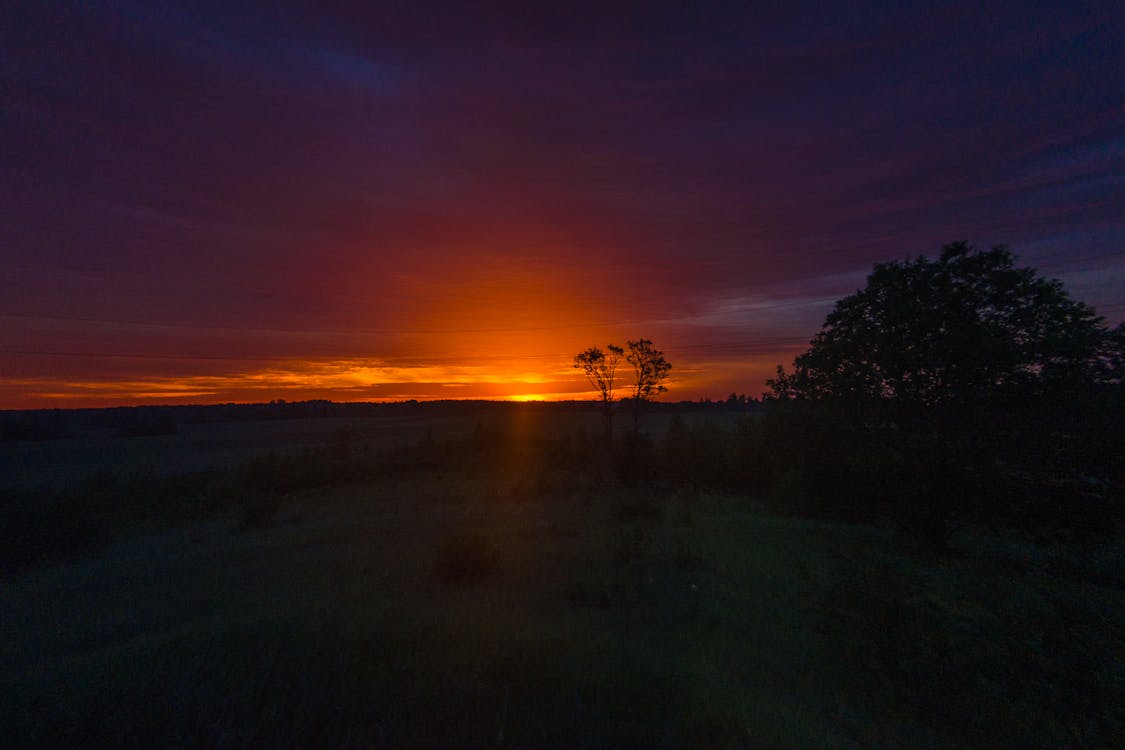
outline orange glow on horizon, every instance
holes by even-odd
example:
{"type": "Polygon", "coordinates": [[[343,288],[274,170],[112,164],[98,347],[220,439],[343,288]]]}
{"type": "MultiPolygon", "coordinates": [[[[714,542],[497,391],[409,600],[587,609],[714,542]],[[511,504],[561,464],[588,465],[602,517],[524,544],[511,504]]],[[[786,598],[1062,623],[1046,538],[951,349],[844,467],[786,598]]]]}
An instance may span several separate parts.
{"type": "Polygon", "coordinates": [[[559,400],[588,398],[586,383],[553,363],[541,372],[527,368],[527,363],[516,360],[496,360],[487,365],[394,365],[377,361],[294,361],[255,371],[182,377],[168,376],[117,379],[45,378],[7,378],[3,389],[34,402],[50,402],[56,406],[71,407],[154,402],[175,403],[191,402],[264,401],[280,397],[290,400],[327,399],[338,401],[459,400],[472,399],[559,400]]]}
{"type": "MultiPolygon", "coordinates": [[[[569,355],[544,356],[537,360],[495,358],[475,365],[426,364],[404,365],[368,360],[304,361],[281,363],[257,370],[212,375],[139,377],[114,379],[29,377],[4,379],[0,396],[9,408],[68,408],[165,403],[263,402],[275,399],[386,402],[409,400],[483,400],[536,401],[591,400],[597,398],[582,375],[571,367],[569,355]]],[[[789,361],[781,354],[693,363],[670,356],[675,368],[665,400],[696,400],[703,397],[722,398],[733,391],[754,395],[751,378],[768,376],[777,362],[789,361]]],[[[628,395],[628,372],[623,370],[618,381],[617,397],[628,395]]]]}
{"type": "MultiPolygon", "coordinates": [[[[733,391],[754,395],[778,363],[790,363],[792,352],[694,359],[691,351],[701,330],[681,321],[663,329],[659,310],[646,310],[618,288],[618,279],[599,280],[596,273],[512,254],[490,254],[459,264],[454,262],[427,273],[389,272],[384,280],[397,288],[397,302],[376,294],[362,311],[373,336],[368,340],[355,322],[356,332],[336,339],[294,332],[295,339],[276,337],[279,347],[380,352],[380,356],[263,357],[273,345],[266,335],[248,343],[262,349],[244,349],[245,339],[218,340],[208,331],[183,348],[208,354],[236,349],[250,358],[213,364],[204,359],[175,363],[181,350],[159,330],[125,329],[124,335],[133,336],[137,358],[106,361],[58,358],[22,373],[9,369],[0,384],[0,404],[4,408],[68,408],[167,403],[261,402],[276,399],[386,402],[409,400],[494,400],[527,401],[593,400],[598,396],[572,364],[574,354],[586,348],[644,336],[653,338],[674,365],[665,400],[721,399],[733,391]],[[684,350],[677,350],[675,340],[688,342],[684,350]]],[[[621,363],[617,396],[628,395],[629,367],[621,363]]],[[[128,346],[131,339],[117,339],[105,348],[112,351],[128,346]]],[[[76,351],[90,346],[76,339],[76,351]]]]}

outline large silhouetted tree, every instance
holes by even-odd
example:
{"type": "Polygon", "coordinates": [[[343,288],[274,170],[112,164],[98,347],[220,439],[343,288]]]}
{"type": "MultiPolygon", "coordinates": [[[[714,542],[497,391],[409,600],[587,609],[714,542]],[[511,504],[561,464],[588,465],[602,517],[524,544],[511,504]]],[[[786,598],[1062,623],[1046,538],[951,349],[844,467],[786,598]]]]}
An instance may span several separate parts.
{"type": "Polygon", "coordinates": [[[974,404],[1005,396],[1039,396],[1114,378],[1110,348],[1113,338],[1092,308],[1069,297],[1059,281],[1040,277],[1033,268],[1016,268],[1012,254],[1002,246],[983,252],[963,242],[946,245],[937,261],[924,258],[876,265],[864,289],[839,301],[806,352],[796,358],[792,374],[779,367],[777,377],[767,382],[774,398],[837,399],[896,402],[909,405],[974,404]]]}
{"type": "Polygon", "coordinates": [[[627,341],[627,360],[634,370],[634,381],[631,387],[634,404],[634,432],[639,426],[639,419],[642,403],[649,400],[655,395],[667,391],[663,383],[667,380],[671,366],[666,360],[662,352],[655,349],[652,341],[643,338],[635,341],[627,341]]]}
{"type": "Polygon", "coordinates": [[[603,407],[603,418],[606,440],[612,442],[613,427],[612,429],[614,392],[617,368],[625,350],[619,346],[609,344],[604,351],[598,347],[591,347],[574,356],[574,368],[582,370],[587,380],[598,395],[603,407]]]}
{"type": "MultiPolygon", "coordinates": [[[[856,481],[868,482],[871,495],[881,495],[882,510],[899,517],[938,549],[944,547],[957,522],[968,519],[1027,518],[1037,512],[1031,505],[1067,484],[1075,488],[1064,501],[1043,500],[1053,508],[1068,507],[1066,523],[1081,515],[1097,516],[1096,503],[1112,496],[1110,471],[1091,462],[1090,404],[1113,395],[1104,389],[1121,380],[1122,332],[1108,330],[1092,308],[1069,297],[1059,281],[1041,277],[1034,269],[1016,267],[1012,254],[1002,246],[981,252],[963,241],[946,246],[938,259],[919,258],[876,265],[863,289],[839,301],[789,374],[779,367],[768,394],[777,401],[831,402],[832,411],[849,415],[851,437],[808,459],[796,474],[827,472],[830,464],[845,473],[863,467],[856,481]]],[[[815,413],[803,428],[810,436],[818,430],[815,413]]],[[[1046,510],[1051,523],[1064,522],[1059,510],[1046,510]]],[[[799,451],[813,439],[793,443],[799,451]]]]}

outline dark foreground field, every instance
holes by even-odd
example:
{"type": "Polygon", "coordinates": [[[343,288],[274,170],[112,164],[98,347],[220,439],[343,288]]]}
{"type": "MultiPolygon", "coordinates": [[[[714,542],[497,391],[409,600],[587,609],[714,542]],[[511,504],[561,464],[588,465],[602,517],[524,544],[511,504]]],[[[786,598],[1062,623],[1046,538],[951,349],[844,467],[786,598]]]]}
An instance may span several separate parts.
{"type": "MultiPolygon", "coordinates": [[[[432,412],[403,421],[326,421],[318,430],[231,427],[227,435],[273,435],[273,455],[232,443],[227,461],[183,472],[129,469],[126,458],[110,470],[54,464],[66,483],[27,491],[26,475],[6,488],[9,553],[0,589],[0,720],[7,747],[862,747],[1113,747],[1125,731],[1125,554],[1119,541],[1043,544],[1009,533],[967,528],[944,555],[934,555],[891,527],[814,520],[787,512],[784,491],[723,491],[654,470],[656,480],[602,456],[597,414],[483,406],[478,414],[432,412]],[[48,503],[52,527],[36,523],[31,501],[48,503]],[[277,437],[288,429],[303,437],[289,444],[277,437]]],[[[100,444],[109,456],[141,450],[109,435],[0,446],[8,464],[27,454],[81,457],[100,444]]],[[[134,438],[156,442],[171,467],[194,434],[187,425],[176,435],[134,438]]],[[[661,452],[669,415],[648,419],[654,467],[675,457],[661,452]]],[[[702,429],[731,430],[737,415],[685,415],[702,429]]]]}

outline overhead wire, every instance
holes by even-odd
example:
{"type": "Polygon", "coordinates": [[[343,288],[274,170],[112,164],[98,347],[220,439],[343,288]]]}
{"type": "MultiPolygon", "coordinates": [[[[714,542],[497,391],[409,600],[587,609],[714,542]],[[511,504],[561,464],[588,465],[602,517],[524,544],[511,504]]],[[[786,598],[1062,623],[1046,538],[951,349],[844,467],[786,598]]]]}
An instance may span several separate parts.
{"type": "MultiPolygon", "coordinates": [[[[165,328],[212,330],[226,330],[236,332],[272,332],[305,335],[446,335],[484,333],[513,333],[605,327],[621,327],[662,323],[686,323],[686,316],[605,322],[563,324],[548,326],[499,327],[450,329],[377,328],[363,329],[301,329],[274,327],[236,326],[216,324],[168,323],[148,321],[118,320],[79,316],[41,315],[13,312],[0,312],[0,317],[4,318],[135,326],[165,328]]],[[[740,313],[816,305],[836,300],[838,295],[807,300],[739,308],[740,313]]]]}

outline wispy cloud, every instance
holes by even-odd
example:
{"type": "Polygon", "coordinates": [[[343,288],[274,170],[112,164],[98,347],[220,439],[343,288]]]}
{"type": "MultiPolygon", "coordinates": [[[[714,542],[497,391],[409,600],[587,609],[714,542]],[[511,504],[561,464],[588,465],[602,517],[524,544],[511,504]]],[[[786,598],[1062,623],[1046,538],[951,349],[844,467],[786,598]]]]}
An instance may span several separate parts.
{"type": "Polygon", "coordinates": [[[261,369],[231,374],[99,379],[29,377],[5,379],[3,391],[24,398],[38,398],[67,401],[178,400],[187,398],[225,400],[234,395],[255,400],[271,399],[270,394],[304,393],[341,400],[385,400],[399,394],[417,393],[421,389],[432,397],[491,397],[512,391],[547,399],[566,393],[571,398],[588,390],[586,384],[570,370],[548,375],[517,361],[498,361],[485,365],[392,365],[376,361],[344,360],[340,361],[303,361],[283,363],[261,369]]]}

